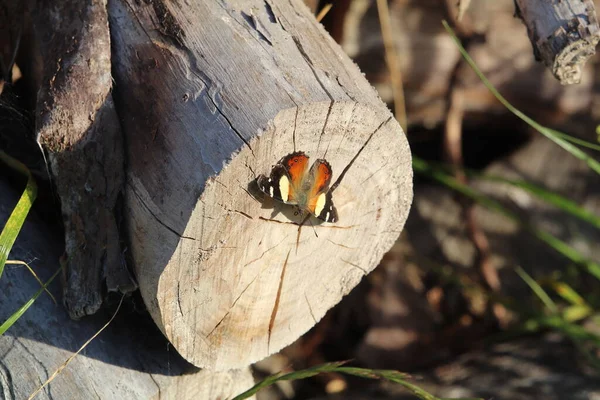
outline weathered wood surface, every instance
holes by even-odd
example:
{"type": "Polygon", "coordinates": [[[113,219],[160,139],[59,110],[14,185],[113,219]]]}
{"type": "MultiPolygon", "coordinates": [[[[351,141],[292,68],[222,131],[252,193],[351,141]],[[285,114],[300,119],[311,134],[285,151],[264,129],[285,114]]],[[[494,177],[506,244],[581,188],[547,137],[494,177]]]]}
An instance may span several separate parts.
{"type": "Polygon", "coordinates": [[[109,290],[131,291],[135,286],[128,274],[120,247],[117,223],[114,213],[117,199],[122,189],[124,175],[122,135],[110,92],[111,86],[110,41],[105,0],[47,2],[32,0],[28,4],[21,51],[21,66],[36,92],[35,119],[36,137],[46,153],[53,182],[60,201],[65,229],[65,250],[68,257],[63,301],[72,318],[77,318],[95,313],[102,304],[102,291],[106,285],[109,290]]]}
{"type": "Polygon", "coordinates": [[[600,37],[600,29],[593,0],[515,0],[516,14],[521,17],[527,29],[536,59],[542,61],[562,84],[572,84],[579,83],[581,79],[581,70],[589,58],[595,54],[595,49],[600,37]]]}
{"type": "Polygon", "coordinates": [[[397,239],[408,213],[412,197],[412,173],[409,149],[403,132],[362,74],[319,25],[301,1],[204,1],[186,4],[116,0],[109,2],[109,16],[113,45],[114,94],[128,145],[127,206],[130,247],[143,297],[158,326],[185,358],[196,365],[219,369],[244,366],[284,347],[309,329],[368,273],[397,239]],[[253,190],[252,182],[258,174],[268,174],[275,161],[295,150],[303,150],[314,160],[323,156],[333,165],[333,181],[340,182],[332,196],[341,220],[335,224],[298,227],[292,208],[274,205],[253,190]]]}
{"type": "MultiPolygon", "coordinates": [[[[156,328],[149,317],[133,309],[130,300],[126,300],[114,321],[38,395],[35,399],[196,399],[225,400],[249,388],[254,384],[249,369],[225,372],[214,372],[199,370],[182,359],[156,328]]],[[[4,400],[25,400],[61,365],[108,321],[119,299],[114,296],[110,310],[102,309],[94,316],[78,321],[71,320],[61,305],[54,304],[44,292],[33,305],[0,339],[0,398],[4,400]]],[[[58,269],[58,260],[63,251],[59,233],[50,229],[32,214],[28,218],[8,259],[28,261],[43,281],[47,279],[58,269]]],[[[23,266],[7,265],[0,283],[0,318],[2,322],[38,290],[40,286],[23,266]]],[[[13,189],[0,178],[0,225],[4,225],[19,197],[13,189]]],[[[49,289],[59,299],[61,286],[58,278],[49,289]]]]}

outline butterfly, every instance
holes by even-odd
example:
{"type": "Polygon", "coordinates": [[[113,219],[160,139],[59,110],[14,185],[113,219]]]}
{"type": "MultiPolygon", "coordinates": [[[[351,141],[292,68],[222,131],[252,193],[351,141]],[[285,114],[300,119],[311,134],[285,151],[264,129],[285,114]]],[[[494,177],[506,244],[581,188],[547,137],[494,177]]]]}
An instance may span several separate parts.
{"type": "Polygon", "coordinates": [[[307,212],[326,222],[338,222],[337,211],[332,202],[332,194],[329,188],[332,175],[331,165],[325,159],[317,159],[308,170],[309,157],[303,152],[294,152],[285,156],[273,167],[269,177],[262,175],[258,176],[257,183],[260,190],[274,199],[286,204],[294,205],[302,212],[307,212]]]}

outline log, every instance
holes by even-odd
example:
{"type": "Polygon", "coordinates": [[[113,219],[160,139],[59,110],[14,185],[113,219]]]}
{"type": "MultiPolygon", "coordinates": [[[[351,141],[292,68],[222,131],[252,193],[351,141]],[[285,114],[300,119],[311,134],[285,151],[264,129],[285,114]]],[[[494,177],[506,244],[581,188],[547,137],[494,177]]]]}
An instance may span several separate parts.
{"type": "Polygon", "coordinates": [[[182,356],[197,366],[219,370],[245,366],[281,349],[307,331],[372,269],[400,235],[412,201],[412,175],[410,151],[401,128],[358,69],[315,20],[301,0],[279,1],[238,0],[221,3],[207,0],[189,4],[116,0],[109,2],[109,19],[112,37],[115,98],[127,144],[126,210],[130,247],[142,296],[156,323],[182,356]],[[325,157],[333,169],[333,201],[339,213],[339,223],[321,225],[314,217],[301,228],[302,218],[294,215],[294,208],[275,203],[256,190],[255,178],[260,174],[268,175],[274,162],[294,151],[304,151],[314,160],[325,157]]]}
{"type": "Polygon", "coordinates": [[[558,81],[565,85],[580,83],[581,78],[581,70],[589,58],[595,54],[595,48],[600,38],[600,29],[597,19],[593,0],[515,0],[516,15],[520,17],[525,25],[531,42],[536,60],[541,61],[550,69],[558,81]]]}
{"type": "MultiPolygon", "coordinates": [[[[130,399],[134,400],[165,399],[189,400],[196,399],[219,400],[229,398],[253,386],[252,374],[248,368],[234,371],[214,372],[199,369],[190,365],[175,352],[148,316],[136,311],[129,301],[125,301],[113,322],[95,339],[43,390],[36,396],[35,400],[68,399],[130,399]]],[[[63,307],[54,303],[44,292],[18,321],[0,339],[0,398],[7,400],[26,399],[111,318],[116,305],[113,297],[111,310],[101,309],[96,315],[77,321],[71,320],[63,307]]],[[[63,252],[61,234],[39,220],[34,214],[30,214],[8,258],[27,261],[44,282],[59,268],[58,258],[63,252]]],[[[0,323],[4,322],[15,310],[31,298],[40,286],[23,266],[7,265],[0,282],[0,323]]],[[[17,193],[0,177],[0,221],[6,221],[18,199],[17,193]]],[[[56,298],[61,290],[61,284],[56,280],[49,288],[56,298]]]]}
{"type": "Polygon", "coordinates": [[[35,136],[47,155],[48,169],[60,202],[65,231],[65,248],[67,263],[64,275],[65,284],[63,301],[72,318],[78,318],[95,313],[101,307],[103,290],[128,292],[135,289],[126,267],[120,246],[119,231],[115,214],[116,203],[122,189],[124,177],[122,135],[110,92],[111,86],[110,44],[105,0],[92,0],[86,1],[71,0],[54,3],[28,1],[24,37],[20,60],[24,73],[35,91],[35,136]]]}

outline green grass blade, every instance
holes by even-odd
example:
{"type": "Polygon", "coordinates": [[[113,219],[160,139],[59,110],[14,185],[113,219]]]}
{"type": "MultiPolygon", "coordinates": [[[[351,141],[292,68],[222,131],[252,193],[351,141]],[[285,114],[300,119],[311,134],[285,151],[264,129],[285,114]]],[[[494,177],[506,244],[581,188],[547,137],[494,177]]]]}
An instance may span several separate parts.
{"type": "Polygon", "coordinates": [[[577,138],[559,131],[549,128],[545,128],[552,132],[556,135],[566,140],[579,145],[596,151],[600,151],[600,145],[595,143],[590,142],[582,139],[577,138]]]}
{"type": "Polygon", "coordinates": [[[510,179],[495,175],[486,174],[467,168],[457,168],[448,164],[436,162],[429,162],[430,165],[444,171],[449,174],[454,174],[457,170],[466,174],[469,178],[473,178],[510,185],[516,187],[525,191],[537,198],[575,217],[600,229],[600,216],[596,215],[582,207],[573,201],[561,195],[537,185],[524,180],[510,179]]]}
{"type": "Polygon", "coordinates": [[[253,386],[252,388],[236,396],[231,400],[241,400],[246,399],[252,396],[262,389],[280,381],[303,379],[314,376],[320,373],[326,372],[330,372],[336,368],[346,363],[345,360],[341,362],[337,362],[324,364],[309,368],[304,370],[296,371],[287,374],[279,373],[267,377],[253,386]]]}
{"type": "Polygon", "coordinates": [[[571,322],[575,322],[580,321],[590,316],[595,312],[592,308],[586,305],[573,305],[567,307],[562,311],[562,315],[565,320],[571,322]]]}
{"type": "Polygon", "coordinates": [[[549,282],[556,293],[572,305],[579,306],[587,306],[585,299],[576,292],[571,286],[564,282],[556,281],[549,282]]]}
{"type": "Polygon", "coordinates": [[[454,190],[492,210],[512,220],[565,257],[574,262],[596,278],[600,280],[600,264],[594,262],[589,260],[576,250],[566,243],[547,232],[525,223],[515,214],[507,209],[498,202],[486,196],[472,188],[459,182],[458,180],[438,168],[433,168],[424,161],[418,158],[413,156],[413,168],[416,172],[421,173],[432,178],[454,190]]]}
{"type": "Polygon", "coordinates": [[[35,301],[46,289],[55,278],[59,274],[62,269],[62,265],[43,286],[23,305],[4,322],[0,327],[0,335],[2,335],[23,315],[31,306],[35,301]]]}
{"type": "Polygon", "coordinates": [[[5,153],[0,150],[0,161],[26,175],[28,179],[26,187],[17,204],[13,210],[0,235],[0,277],[2,276],[7,258],[37,195],[37,185],[30,171],[22,164],[5,153]]]}
{"type": "MultiPolygon", "coordinates": [[[[356,376],[368,379],[384,379],[401,385],[413,393],[414,395],[423,400],[444,400],[430,394],[419,387],[405,380],[410,376],[395,370],[375,370],[351,367],[342,367],[347,362],[343,361],[318,365],[310,368],[285,374],[279,373],[266,378],[245,392],[236,396],[231,400],[241,400],[246,399],[255,394],[263,388],[271,385],[278,381],[303,379],[314,376],[320,373],[333,372],[356,376]]],[[[463,398],[458,400],[481,400],[483,399],[463,398]]]]}
{"type": "Polygon", "coordinates": [[[479,69],[473,60],[466,51],[452,29],[445,20],[441,22],[454,41],[463,57],[488,89],[508,110],[535,129],[577,158],[585,162],[596,173],[600,174],[600,163],[577,147],[562,137],[554,133],[557,132],[545,127],[530,118],[510,104],[496,89],[479,69]]]}
{"type": "Polygon", "coordinates": [[[466,171],[468,176],[473,176],[481,179],[510,185],[522,189],[540,199],[571,215],[600,229],[600,217],[590,212],[571,200],[551,191],[523,180],[512,180],[492,175],[480,174],[470,171],[466,171]]]}
{"type": "Polygon", "coordinates": [[[558,308],[547,293],[543,289],[527,272],[520,267],[517,266],[515,269],[516,272],[538,297],[550,311],[550,312],[554,314],[558,313],[558,308]]]}

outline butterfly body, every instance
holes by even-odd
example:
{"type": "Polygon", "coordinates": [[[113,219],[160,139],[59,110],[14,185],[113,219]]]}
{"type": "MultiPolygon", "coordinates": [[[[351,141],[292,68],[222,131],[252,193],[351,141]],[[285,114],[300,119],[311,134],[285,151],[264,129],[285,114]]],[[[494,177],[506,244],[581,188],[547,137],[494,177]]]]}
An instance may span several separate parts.
{"type": "Polygon", "coordinates": [[[308,165],[309,156],[302,152],[294,152],[283,157],[273,168],[269,177],[261,174],[256,180],[261,191],[278,201],[298,207],[301,211],[309,213],[326,222],[337,222],[337,211],[333,205],[331,193],[329,189],[332,173],[331,167],[327,161],[323,159],[316,160],[309,170],[308,165]]]}

